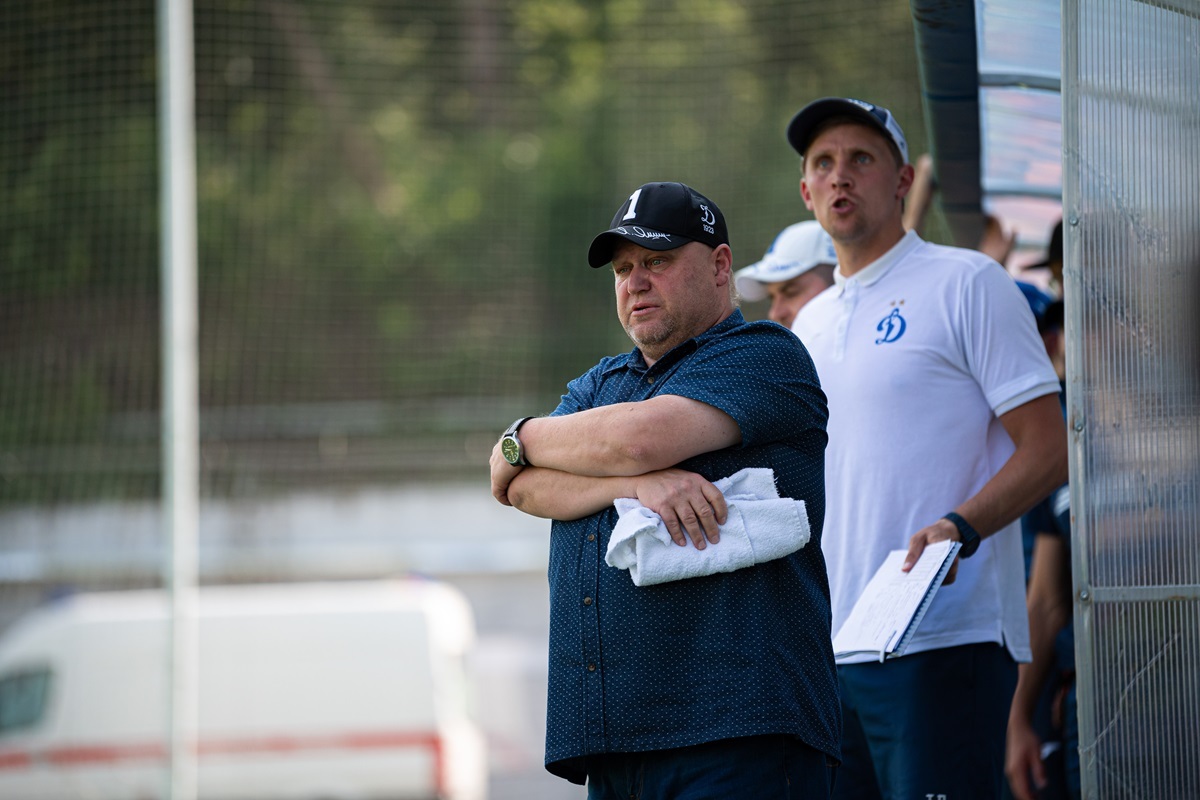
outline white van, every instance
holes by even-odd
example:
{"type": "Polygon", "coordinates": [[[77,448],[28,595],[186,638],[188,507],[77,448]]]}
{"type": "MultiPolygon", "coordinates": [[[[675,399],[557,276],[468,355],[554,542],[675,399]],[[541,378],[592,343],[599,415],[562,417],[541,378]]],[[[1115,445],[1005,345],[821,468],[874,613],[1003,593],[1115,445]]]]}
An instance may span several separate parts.
{"type": "MultiPolygon", "coordinates": [[[[483,734],[467,715],[464,656],[474,640],[474,619],[463,595],[452,587],[430,580],[408,579],[393,581],[205,587],[197,600],[197,787],[200,800],[433,800],[481,800],[486,793],[487,769],[483,734]]],[[[165,785],[166,595],[159,591],[81,594],[57,601],[21,619],[0,641],[0,797],[27,800],[146,800],[161,797],[165,785]]]]}

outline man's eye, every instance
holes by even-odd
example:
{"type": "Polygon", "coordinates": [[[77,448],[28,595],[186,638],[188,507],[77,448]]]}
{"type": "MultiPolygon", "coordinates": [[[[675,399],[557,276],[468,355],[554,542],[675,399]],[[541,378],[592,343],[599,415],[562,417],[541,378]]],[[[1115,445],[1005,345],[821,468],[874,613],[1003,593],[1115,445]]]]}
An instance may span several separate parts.
{"type": "Polygon", "coordinates": [[[870,163],[872,159],[870,155],[865,153],[860,153],[856,158],[857,162],[861,164],[865,164],[870,163]]]}

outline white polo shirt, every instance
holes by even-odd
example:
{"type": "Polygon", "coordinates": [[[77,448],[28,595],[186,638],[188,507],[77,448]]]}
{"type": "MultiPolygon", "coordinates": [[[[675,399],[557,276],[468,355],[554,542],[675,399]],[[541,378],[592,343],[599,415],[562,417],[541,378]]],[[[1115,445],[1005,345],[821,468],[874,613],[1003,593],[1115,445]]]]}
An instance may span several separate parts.
{"type": "MultiPolygon", "coordinates": [[[[829,403],[828,444],[826,452],[826,511],[822,541],[831,587],[835,634],[861,592],[890,549],[907,548],[910,537],[979,491],[1010,457],[1015,447],[997,417],[1031,400],[1060,390],[1025,297],[1000,265],[977,251],[930,244],[911,232],[880,259],[848,280],[835,271],[835,284],[803,307],[792,327],[811,353],[829,403]]],[[[974,557],[960,560],[956,583],[941,587],[908,650],[914,652],[978,642],[1002,642],[1018,662],[1030,659],[1020,527],[1017,521],[984,540],[974,557]]],[[[867,655],[838,663],[872,660],[867,655]]]]}

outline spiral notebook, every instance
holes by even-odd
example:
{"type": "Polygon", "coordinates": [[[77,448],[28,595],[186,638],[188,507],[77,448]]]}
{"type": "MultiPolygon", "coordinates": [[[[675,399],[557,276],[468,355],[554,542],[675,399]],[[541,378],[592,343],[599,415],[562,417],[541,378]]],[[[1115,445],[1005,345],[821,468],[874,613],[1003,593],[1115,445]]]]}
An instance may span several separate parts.
{"type": "Polygon", "coordinates": [[[833,639],[833,647],[836,658],[864,654],[877,655],[880,661],[902,655],[950,568],[961,546],[959,542],[944,540],[927,546],[913,568],[907,573],[900,570],[908,550],[900,549],[891,551],[869,582],[844,623],[833,639]]]}

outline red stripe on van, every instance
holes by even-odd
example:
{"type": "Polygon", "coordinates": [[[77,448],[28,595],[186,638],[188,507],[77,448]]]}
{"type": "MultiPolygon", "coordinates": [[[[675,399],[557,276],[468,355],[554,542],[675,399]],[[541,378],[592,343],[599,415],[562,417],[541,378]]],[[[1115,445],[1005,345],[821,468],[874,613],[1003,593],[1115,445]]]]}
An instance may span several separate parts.
{"type": "Polygon", "coordinates": [[[134,744],[120,746],[98,745],[80,745],[49,748],[40,754],[41,758],[57,766],[72,766],[85,764],[163,759],[165,752],[163,746],[156,744],[134,744]]]}
{"type": "Polygon", "coordinates": [[[440,737],[433,733],[397,732],[380,732],[353,733],[331,736],[314,736],[310,737],[282,736],[249,739],[205,740],[200,742],[198,749],[200,756],[226,754],[265,753],[278,753],[320,750],[365,750],[423,748],[432,752],[434,763],[434,785],[439,795],[443,795],[447,785],[446,765],[444,761],[444,748],[440,737]]]}
{"type": "MultiPolygon", "coordinates": [[[[388,731],[319,736],[276,736],[202,740],[197,745],[198,757],[226,755],[273,754],[323,750],[378,750],[419,748],[428,750],[433,754],[434,766],[433,784],[439,796],[444,796],[448,785],[443,743],[439,736],[433,733],[388,731]]],[[[131,761],[164,760],[167,754],[161,744],[133,744],[129,745],[79,745],[48,748],[41,751],[0,751],[0,769],[32,768],[40,760],[63,768],[131,761]]]]}
{"type": "Polygon", "coordinates": [[[26,768],[32,766],[33,760],[31,754],[25,752],[13,751],[11,752],[0,752],[0,769],[11,768],[26,768]]]}

